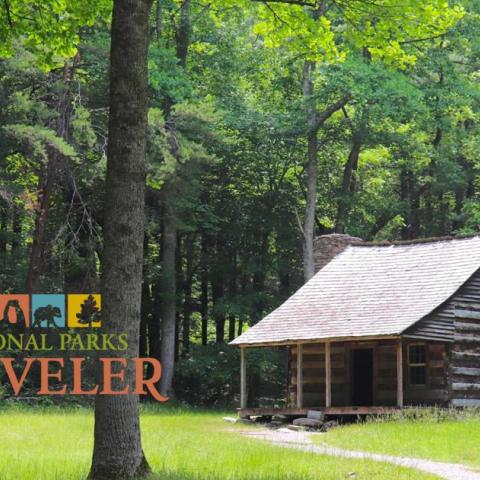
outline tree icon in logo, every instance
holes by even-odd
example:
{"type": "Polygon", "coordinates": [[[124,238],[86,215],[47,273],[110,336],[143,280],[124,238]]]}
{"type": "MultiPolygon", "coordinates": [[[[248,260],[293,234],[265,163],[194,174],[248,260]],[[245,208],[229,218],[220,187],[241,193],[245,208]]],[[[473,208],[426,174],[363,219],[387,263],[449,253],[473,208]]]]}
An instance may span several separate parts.
{"type": "Polygon", "coordinates": [[[76,314],[77,319],[79,324],[86,325],[90,328],[93,326],[99,326],[94,324],[100,324],[100,310],[95,299],[93,295],[90,294],[85,301],[81,304],[81,308],[80,312],[76,314]]]}

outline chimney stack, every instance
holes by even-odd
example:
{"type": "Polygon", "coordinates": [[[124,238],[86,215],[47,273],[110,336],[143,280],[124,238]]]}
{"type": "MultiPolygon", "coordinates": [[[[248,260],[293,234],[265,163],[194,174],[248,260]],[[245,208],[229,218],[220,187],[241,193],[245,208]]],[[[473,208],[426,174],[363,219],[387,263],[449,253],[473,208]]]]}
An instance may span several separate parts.
{"type": "Polygon", "coordinates": [[[315,238],[314,245],[315,273],[317,272],[330,262],[333,258],[342,252],[351,244],[358,243],[363,241],[361,238],[355,237],[345,234],[327,234],[315,238]]]}

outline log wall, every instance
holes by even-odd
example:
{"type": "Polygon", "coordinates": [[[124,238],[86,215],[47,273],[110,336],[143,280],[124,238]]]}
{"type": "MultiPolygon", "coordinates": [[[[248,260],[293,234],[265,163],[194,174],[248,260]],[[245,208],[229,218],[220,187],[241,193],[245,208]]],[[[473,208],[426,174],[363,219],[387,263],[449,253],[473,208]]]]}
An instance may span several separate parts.
{"type": "MultiPolygon", "coordinates": [[[[304,344],[303,349],[303,396],[304,406],[325,406],[325,348],[323,344],[304,344]]],[[[331,383],[332,401],[332,405],[340,406],[344,406],[348,405],[345,386],[346,375],[348,370],[346,364],[345,343],[333,343],[331,349],[331,369],[332,379],[331,383]]],[[[294,345],[290,350],[289,399],[289,405],[296,405],[296,392],[297,378],[296,374],[297,364],[296,348],[294,345]]]]}
{"type": "Polygon", "coordinates": [[[438,342],[425,342],[408,340],[404,340],[403,345],[404,373],[404,405],[409,406],[430,405],[447,406],[449,399],[449,390],[448,361],[450,344],[438,342]],[[411,385],[409,377],[410,375],[408,363],[408,345],[422,343],[426,346],[426,385],[411,385]]]}
{"type": "Polygon", "coordinates": [[[480,407],[480,273],[477,273],[460,291],[454,298],[455,308],[454,312],[455,316],[454,322],[455,328],[454,343],[452,347],[450,365],[450,401],[452,405],[464,407],[473,406],[480,407]]]}
{"type": "MultiPolygon", "coordinates": [[[[335,342],[331,343],[332,401],[332,407],[352,406],[352,350],[356,348],[373,348],[373,406],[395,406],[397,402],[396,394],[397,390],[396,369],[396,340],[383,340],[374,342],[335,342]]],[[[404,398],[405,405],[428,405],[435,404],[444,405],[448,400],[448,345],[444,343],[432,342],[425,342],[427,349],[427,384],[423,386],[410,386],[408,371],[408,343],[419,343],[411,340],[403,342],[404,398]]],[[[321,407],[325,405],[325,349],[323,344],[304,344],[303,349],[303,406],[308,407],[321,407]]],[[[297,376],[297,361],[296,346],[291,346],[289,356],[289,406],[296,406],[297,376]]],[[[480,347],[478,353],[480,357],[480,347]]]]}

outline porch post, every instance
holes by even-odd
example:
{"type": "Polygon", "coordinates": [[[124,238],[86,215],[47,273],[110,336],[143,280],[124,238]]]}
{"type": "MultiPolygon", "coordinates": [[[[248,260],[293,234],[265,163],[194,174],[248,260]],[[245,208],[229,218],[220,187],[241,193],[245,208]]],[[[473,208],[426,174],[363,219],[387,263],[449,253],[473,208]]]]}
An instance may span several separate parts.
{"type": "Polygon", "coordinates": [[[303,405],[303,344],[297,344],[297,407],[302,409],[303,405]]]}
{"type": "Polygon", "coordinates": [[[326,342],[325,345],[325,389],[326,387],[325,394],[325,404],[326,408],[331,407],[331,346],[330,342],[326,342]]]}
{"type": "Polygon", "coordinates": [[[397,407],[403,407],[403,367],[402,346],[402,342],[401,338],[399,338],[396,345],[396,349],[397,371],[397,407]]]}
{"type": "Polygon", "coordinates": [[[246,356],[245,347],[240,347],[241,357],[241,372],[240,378],[241,376],[240,395],[240,406],[242,409],[247,407],[247,398],[246,375],[246,356]]]}

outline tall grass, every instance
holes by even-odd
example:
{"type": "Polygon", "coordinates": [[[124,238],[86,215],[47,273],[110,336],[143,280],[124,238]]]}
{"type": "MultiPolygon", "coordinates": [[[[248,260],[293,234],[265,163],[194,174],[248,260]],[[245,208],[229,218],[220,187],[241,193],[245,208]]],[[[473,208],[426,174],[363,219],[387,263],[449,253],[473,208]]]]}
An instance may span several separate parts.
{"type": "MultiPolygon", "coordinates": [[[[376,479],[395,480],[432,479],[436,477],[424,475],[417,471],[405,469],[381,463],[325,457],[276,447],[256,440],[242,437],[238,431],[238,426],[224,423],[221,418],[224,413],[178,408],[143,408],[141,423],[144,450],[153,469],[162,480],[302,480],[376,479]]],[[[7,407],[0,410],[0,436],[2,447],[0,454],[0,480],[79,480],[87,477],[93,444],[93,412],[84,408],[47,408],[7,407]]]]}

